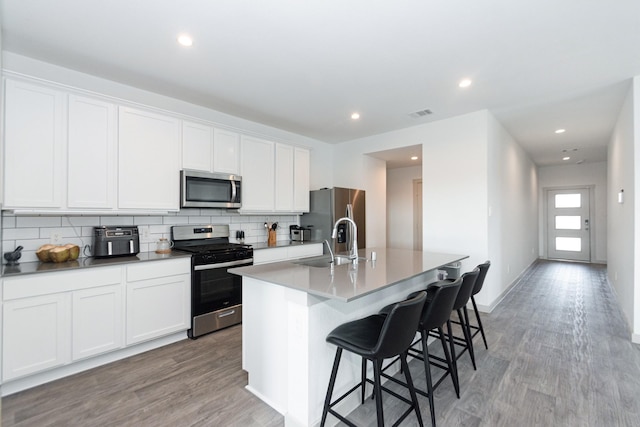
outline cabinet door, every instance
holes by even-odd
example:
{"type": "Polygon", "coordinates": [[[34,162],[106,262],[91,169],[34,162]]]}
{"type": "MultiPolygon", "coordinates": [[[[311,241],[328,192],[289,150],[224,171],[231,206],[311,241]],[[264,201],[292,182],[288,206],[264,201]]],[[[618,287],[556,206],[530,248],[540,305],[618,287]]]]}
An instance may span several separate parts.
{"type": "Polygon", "coordinates": [[[294,147],[282,144],[275,144],[275,210],[289,212],[293,211],[294,179],[294,147]]]}
{"type": "Polygon", "coordinates": [[[64,125],[64,94],[55,90],[17,81],[7,80],[5,98],[5,160],[4,201],[5,207],[30,208],[44,207],[53,208],[62,208],[62,186],[64,166],[63,157],[64,125]]]}
{"type": "Polygon", "coordinates": [[[118,207],[138,209],[179,210],[180,133],[180,120],[170,117],[131,108],[121,107],[119,111],[119,139],[118,146],[119,154],[118,207]]]}
{"type": "Polygon", "coordinates": [[[213,172],[213,127],[191,122],[183,121],[182,126],[182,168],[202,171],[207,172],[213,172]]]}
{"type": "Polygon", "coordinates": [[[72,359],[76,360],[92,356],[122,347],[124,343],[123,337],[124,323],[122,285],[115,285],[86,289],[73,292],[72,303],[73,322],[72,331],[72,359]]]}
{"type": "Polygon", "coordinates": [[[309,212],[310,169],[310,152],[306,149],[296,147],[294,150],[294,191],[293,210],[296,212],[309,212]]]}
{"type": "Polygon", "coordinates": [[[72,208],[115,208],[116,158],[116,144],[117,124],[116,105],[75,95],[69,95],[68,160],[67,207],[72,208]]]}
{"type": "Polygon", "coordinates": [[[242,186],[242,211],[263,211],[270,212],[274,211],[274,178],[275,174],[274,163],[274,142],[251,137],[243,136],[241,140],[241,164],[242,186]]]}
{"type": "Polygon", "coordinates": [[[62,293],[5,301],[3,305],[3,364],[2,377],[4,381],[20,377],[46,369],[62,365],[70,361],[70,336],[69,293],[62,293]]]}
{"type": "Polygon", "coordinates": [[[213,159],[214,163],[213,170],[215,172],[234,174],[240,174],[240,136],[238,133],[222,129],[216,129],[214,131],[214,150],[213,159]]]}
{"type": "Polygon", "coordinates": [[[175,332],[190,329],[190,274],[179,275],[127,283],[127,295],[126,344],[129,345],[155,338],[175,332]]]}

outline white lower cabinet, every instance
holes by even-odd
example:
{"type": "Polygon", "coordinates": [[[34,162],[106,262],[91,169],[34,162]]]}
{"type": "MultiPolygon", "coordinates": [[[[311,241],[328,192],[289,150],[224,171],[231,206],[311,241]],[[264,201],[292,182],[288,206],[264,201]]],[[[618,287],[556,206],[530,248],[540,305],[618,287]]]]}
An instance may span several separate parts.
{"type": "Polygon", "coordinates": [[[77,360],[120,348],[123,346],[123,297],[121,284],[105,286],[77,291],[73,292],[72,302],[73,310],[72,344],[73,342],[72,359],[77,360]]]}
{"type": "Polygon", "coordinates": [[[134,266],[118,266],[100,267],[71,271],[31,274],[18,277],[4,278],[2,285],[2,382],[16,380],[118,350],[130,345],[187,330],[190,325],[190,257],[135,264],[134,266]]]}
{"type": "Polygon", "coordinates": [[[165,261],[160,269],[150,264],[145,264],[127,267],[127,313],[126,344],[129,345],[145,341],[175,332],[188,329],[190,325],[190,259],[165,261]]]}
{"type": "Polygon", "coordinates": [[[20,299],[3,302],[3,333],[2,337],[3,361],[2,376],[3,382],[47,369],[63,365],[69,362],[71,358],[70,345],[71,340],[70,327],[70,302],[68,293],[61,293],[20,299]]]}
{"type": "Polygon", "coordinates": [[[302,244],[272,248],[254,250],[254,264],[256,265],[284,261],[313,256],[318,256],[323,254],[323,243],[308,243],[306,244],[302,244]]]}

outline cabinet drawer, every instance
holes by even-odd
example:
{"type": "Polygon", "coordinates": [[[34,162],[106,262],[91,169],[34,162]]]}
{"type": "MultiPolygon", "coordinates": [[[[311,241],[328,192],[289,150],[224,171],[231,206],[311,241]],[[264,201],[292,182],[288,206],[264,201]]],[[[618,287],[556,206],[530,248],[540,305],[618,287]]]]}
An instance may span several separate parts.
{"type": "Polygon", "coordinates": [[[180,258],[182,259],[156,261],[127,267],[127,282],[130,282],[176,275],[183,274],[190,274],[191,266],[191,258],[180,258]]]}
{"type": "Polygon", "coordinates": [[[5,278],[3,289],[4,290],[3,297],[4,301],[22,298],[64,292],[101,286],[121,283],[122,275],[122,267],[108,267],[106,268],[93,268],[88,270],[67,272],[59,272],[34,274],[18,278],[5,278]]]}

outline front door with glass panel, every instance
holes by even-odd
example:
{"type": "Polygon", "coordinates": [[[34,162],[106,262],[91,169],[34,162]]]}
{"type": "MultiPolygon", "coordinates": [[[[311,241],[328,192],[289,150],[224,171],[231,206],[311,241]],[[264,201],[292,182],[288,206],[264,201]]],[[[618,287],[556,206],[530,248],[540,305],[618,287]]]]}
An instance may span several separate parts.
{"type": "Polygon", "coordinates": [[[547,230],[548,258],[584,261],[590,261],[590,242],[589,189],[547,190],[547,202],[548,215],[547,230]]]}

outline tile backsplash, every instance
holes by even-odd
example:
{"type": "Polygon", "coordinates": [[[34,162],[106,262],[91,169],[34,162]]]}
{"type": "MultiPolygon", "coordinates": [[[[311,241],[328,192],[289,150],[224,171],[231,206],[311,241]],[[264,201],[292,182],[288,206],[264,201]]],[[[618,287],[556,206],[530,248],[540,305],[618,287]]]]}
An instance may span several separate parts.
{"type": "Polygon", "coordinates": [[[2,252],[12,251],[18,246],[23,246],[22,256],[20,262],[38,261],[35,252],[41,245],[52,243],[52,238],[59,237],[59,244],[73,243],[81,247],[81,257],[91,256],[92,231],[94,226],[103,225],[138,225],[140,234],[140,252],[155,251],[157,240],[162,237],[170,239],[171,235],[170,231],[172,225],[201,224],[228,224],[230,229],[230,241],[235,242],[236,231],[241,230],[245,232],[245,244],[267,243],[267,232],[263,223],[278,222],[277,241],[289,240],[289,226],[299,224],[299,215],[241,215],[232,211],[209,209],[184,209],[177,213],[162,215],[119,215],[115,216],[71,215],[56,216],[52,215],[14,215],[6,212],[2,212],[2,252]]]}

